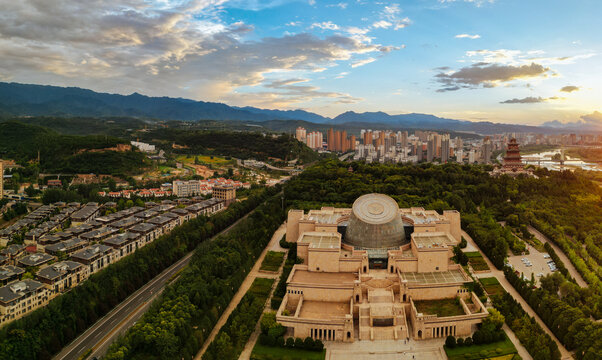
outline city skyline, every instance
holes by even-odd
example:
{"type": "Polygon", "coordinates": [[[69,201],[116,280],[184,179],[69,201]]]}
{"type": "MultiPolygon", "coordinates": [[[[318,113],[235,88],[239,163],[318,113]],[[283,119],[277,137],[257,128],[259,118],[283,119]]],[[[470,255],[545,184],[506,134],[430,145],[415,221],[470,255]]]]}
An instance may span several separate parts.
{"type": "Polygon", "coordinates": [[[278,109],[304,109],[331,117],[346,111],[383,111],[393,114],[419,112],[455,119],[537,125],[552,121],[584,123],[591,127],[600,127],[602,116],[596,103],[602,65],[599,59],[600,45],[589,25],[595,23],[598,4],[590,0],[575,3],[534,1],[530,2],[495,0],[432,0],[401,2],[333,1],[154,1],[132,0],[108,3],[94,0],[83,5],[61,0],[48,7],[34,1],[12,2],[0,0],[4,9],[0,31],[0,54],[5,61],[0,66],[0,80],[90,88],[94,90],[126,94],[137,92],[153,96],[169,96],[278,109]]]}

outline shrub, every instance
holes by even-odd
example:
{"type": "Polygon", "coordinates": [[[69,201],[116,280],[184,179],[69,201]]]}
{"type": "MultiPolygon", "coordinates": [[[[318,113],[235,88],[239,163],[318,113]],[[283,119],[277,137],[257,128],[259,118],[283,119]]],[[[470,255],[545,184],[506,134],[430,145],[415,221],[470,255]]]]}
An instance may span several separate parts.
{"type": "Polygon", "coordinates": [[[288,339],[287,337],[285,344],[286,344],[285,346],[289,348],[293,348],[295,344],[295,342],[294,338],[290,337],[288,339]]]}
{"type": "Polygon", "coordinates": [[[457,346],[460,346],[458,347],[464,346],[464,339],[462,338],[458,338],[456,342],[457,346]]]}
{"type": "Polygon", "coordinates": [[[273,296],[271,299],[271,308],[275,310],[278,309],[284,298],[280,297],[273,296]]]}
{"type": "Polygon", "coordinates": [[[464,344],[465,346],[469,346],[473,345],[473,341],[472,337],[468,337],[464,340],[464,344]]]}
{"type": "Polygon", "coordinates": [[[466,248],[467,246],[467,242],[465,238],[463,237],[462,236],[461,241],[459,244],[459,247],[462,248],[466,248]]]}
{"type": "Polygon", "coordinates": [[[310,337],[306,337],[303,344],[304,349],[309,350],[313,350],[315,346],[315,344],[314,340],[310,337]]]}
{"type": "Polygon", "coordinates": [[[276,345],[280,347],[284,347],[285,345],[285,341],[283,336],[281,336],[276,339],[276,345]]]}
{"type": "Polygon", "coordinates": [[[295,339],[295,348],[301,349],[304,348],[304,340],[298,337],[296,338],[295,339]]]}
{"type": "Polygon", "coordinates": [[[450,335],[446,337],[445,345],[450,349],[455,347],[456,345],[456,340],[454,336],[450,335]]]}
{"type": "Polygon", "coordinates": [[[279,324],[276,324],[276,325],[269,329],[268,331],[268,335],[274,338],[274,339],[284,335],[285,331],[286,333],[286,328],[283,326],[279,324]]]}
{"type": "Polygon", "coordinates": [[[314,349],[316,351],[322,351],[324,347],[324,346],[321,340],[317,339],[319,340],[315,340],[315,344],[314,349]]]}

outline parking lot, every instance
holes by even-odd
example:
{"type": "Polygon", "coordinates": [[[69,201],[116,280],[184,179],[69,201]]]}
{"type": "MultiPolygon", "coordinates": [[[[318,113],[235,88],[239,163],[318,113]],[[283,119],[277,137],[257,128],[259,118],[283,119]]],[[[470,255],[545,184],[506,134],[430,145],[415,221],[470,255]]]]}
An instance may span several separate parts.
{"type": "Polygon", "coordinates": [[[519,271],[519,273],[523,273],[527,280],[531,280],[531,274],[533,273],[536,280],[536,284],[539,284],[539,278],[557,270],[554,264],[548,254],[539,252],[532,247],[529,247],[530,253],[529,255],[513,255],[508,257],[509,262],[515,270],[519,271]]]}

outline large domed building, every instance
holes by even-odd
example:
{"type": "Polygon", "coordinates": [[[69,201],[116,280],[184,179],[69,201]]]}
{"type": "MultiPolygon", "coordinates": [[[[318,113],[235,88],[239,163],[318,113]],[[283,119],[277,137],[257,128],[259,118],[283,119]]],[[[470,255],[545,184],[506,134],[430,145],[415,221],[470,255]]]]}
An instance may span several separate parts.
{"type": "Polygon", "coordinates": [[[388,196],[383,194],[367,194],[360,197],[354,202],[346,230],[344,242],[357,248],[362,249],[384,249],[398,247],[406,243],[405,238],[404,226],[399,208],[395,200],[388,196]]]}
{"type": "Polygon", "coordinates": [[[400,208],[394,199],[384,194],[367,194],[357,198],[351,209],[326,207],[306,213],[301,210],[290,210],[288,214],[286,240],[297,244],[297,254],[304,262],[294,266],[287,280],[287,292],[277,313],[277,321],[288,328],[295,337],[351,342],[357,340],[394,340],[412,337],[417,339],[444,338],[449,335],[469,337],[488,312],[476,295],[468,290],[465,284],[471,281],[460,265],[452,263],[453,247],[461,241],[460,214],[456,211],[438,212],[421,208],[400,208]],[[425,312],[434,307],[424,303],[435,300],[447,302],[458,311],[454,316],[425,312]]]}

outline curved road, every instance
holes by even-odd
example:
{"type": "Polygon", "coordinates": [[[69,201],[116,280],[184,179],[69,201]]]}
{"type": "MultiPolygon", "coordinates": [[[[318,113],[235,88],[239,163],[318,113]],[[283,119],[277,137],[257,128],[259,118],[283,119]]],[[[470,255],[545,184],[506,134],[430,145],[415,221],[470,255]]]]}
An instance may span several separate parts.
{"type": "MultiPolygon", "coordinates": [[[[120,335],[124,334],[145,312],[157,296],[162,292],[165,287],[189,262],[195,250],[193,250],[136,291],[67,346],[52,359],[57,360],[75,360],[90,349],[94,351],[87,357],[91,360],[94,356],[99,358],[104,355],[112,342],[120,335]]],[[[255,211],[253,210],[213,237],[209,241],[228,232],[242,220],[255,211]]]]}

